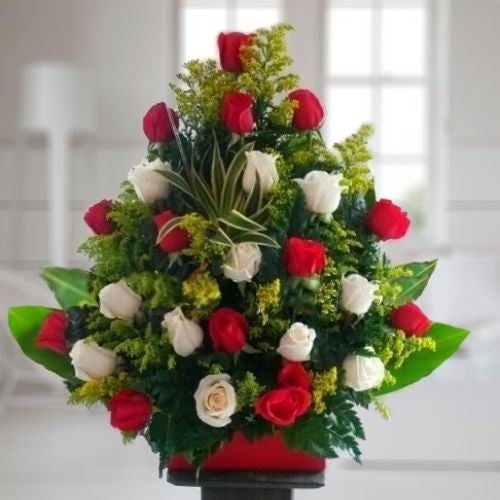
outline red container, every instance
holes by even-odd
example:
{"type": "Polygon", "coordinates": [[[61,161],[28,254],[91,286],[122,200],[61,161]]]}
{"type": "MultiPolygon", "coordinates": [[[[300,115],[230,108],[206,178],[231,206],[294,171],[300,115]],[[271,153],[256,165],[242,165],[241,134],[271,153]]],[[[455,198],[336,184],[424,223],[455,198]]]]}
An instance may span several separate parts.
{"type": "MultiPolygon", "coordinates": [[[[237,432],[229,443],[225,444],[211,456],[207,460],[203,466],[204,470],[267,470],[320,472],[325,469],[325,459],[287,448],[281,434],[276,434],[272,436],[267,436],[255,442],[248,441],[241,432],[237,432]]],[[[192,468],[191,464],[181,455],[176,455],[167,466],[169,470],[187,470],[192,468]]]]}

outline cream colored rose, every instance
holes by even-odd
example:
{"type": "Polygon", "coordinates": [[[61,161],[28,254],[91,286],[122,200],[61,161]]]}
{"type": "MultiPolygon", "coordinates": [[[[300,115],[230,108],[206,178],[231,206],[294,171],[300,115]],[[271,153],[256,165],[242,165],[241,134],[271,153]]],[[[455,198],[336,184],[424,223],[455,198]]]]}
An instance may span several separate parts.
{"type": "Polygon", "coordinates": [[[339,184],[343,177],[342,174],[332,174],[322,171],[311,171],[302,179],[295,179],[302,189],[304,193],[309,210],[318,214],[332,214],[338,207],[341,200],[341,195],[344,187],[339,184]]]}
{"type": "Polygon", "coordinates": [[[341,305],[343,309],[357,315],[363,315],[369,310],[376,296],[376,292],[380,286],[377,283],[368,281],[365,277],[357,274],[353,274],[342,278],[341,305]]]}
{"type": "Polygon", "coordinates": [[[160,172],[166,172],[171,170],[171,166],[167,163],[163,163],[159,158],[151,162],[144,161],[135,167],[128,173],[128,179],[133,185],[137,195],[140,200],[149,205],[160,199],[168,197],[170,190],[170,184],[167,178],[160,172]]]}
{"type": "Polygon", "coordinates": [[[371,357],[356,355],[350,355],[345,358],[343,365],[344,375],[344,384],[356,391],[363,391],[377,387],[383,382],[385,374],[385,368],[383,362],[377,357],[371,357]]]}
{"type": "Polygon", "coordinates": [[[100,307],[100,313],[109,318],[118,318],[127,320],[131,320],[139,310],[143,299],[131,289],[123,279],[119,281],[108,285],[101,289],[99,293],[100,307]]]}
{"type": "Polygon", "coordinates": [[[290,361],[296,361],[300,362],[309,360],[310,354],[312,350],[316,334],[315,330],[299,322],[297,322],[292,324],[288,331],[281,337],[279,346],[277,352],[284,358],[290,361]]]}
{"type": "Polygon", "coordinates": [[[250,243],[241,243],[232,246],[222,267],[224,276],[236,282],[250,282],[255,274],[259,271],[262,258],[262,254],[259,247],[257,245],[250,243]]]}
{"type": "Polygon", "coordinates": [[[200,380],[198,387],[194,395],[196,406],[197,416],[205,423],[213,427],[223,427],[227,425],[231,422],[231,416],[236,412],[236,394],[233,386],[229,383],[231,379],[229,375],[224,373],[216,375],[209,375],[200,380]]]}
{"type": "Polygon", "coordinates": [[[88,381],[102,379],[112,374],[116,368],[117,362],[117,356],[111,351],[101,347],[97,343],[93,342],[88,343],[83,340],[79,340],[74,345],[69,355],[75,371],[75,376],[81,380],[88,381]]]}
{"type": "Polygon", "coordinates": [[[246,152],[247,163],[243,174],[242,183],[243,190],[248,194],[252,191],[258,177],[260,186],[263,193],[268,193],[279,179],[279,178],[276,166],[276,156],[258,151],[246,152]]]}
{"type": "Polygon", "coordinates": [[[185,317],[181,308],[177,306],[175,309],[165,314],[161,326],[167,330],[170,341],[175,351],[179,356],[186,357],[192,354],[196,349],[200,347],[203,341],[203,329],[194,321],[190,320],[185,317]]]}

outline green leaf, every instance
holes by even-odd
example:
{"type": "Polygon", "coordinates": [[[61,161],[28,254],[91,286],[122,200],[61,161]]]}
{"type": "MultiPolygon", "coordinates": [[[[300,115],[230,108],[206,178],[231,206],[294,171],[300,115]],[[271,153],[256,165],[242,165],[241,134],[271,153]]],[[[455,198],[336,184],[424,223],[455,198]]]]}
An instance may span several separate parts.
{"type": "Polygon", "coordinates": [[[177,173],[172,171],[162,171],[158,173],[160,173],[167,178],[170,183],[190,197],[196,199],[189,185],[183,177],[177,173]]]}
{"type": "Polygon", "coordinates": [[[279,249],[280,245],[272,238],[265,234],[252,232],[241,234],[234,238],[233,237],[234,243],[251,243],[263,246],[267,246],[279,249]]]}
{"type": "Polygon", "coordinates": [[[396,379],[396,384],[392,385],[385,384],[373,393],[376,395],[381,395],[396,391],[402,388],[414,383],[430,374],[446,360],[452,356],[458,349],[467,336],[469,331],[440,323],[433,323],[426,336],[434,339],[436,343],[436,351],[425,350],[412,354],[400,368],[391,370],[390,364],[388,368],[396,379]]]}
{"type": "Polygon", "coordinates": [[[174,229],[179,226],[180,222],[182,221],[182,217],[174,217],[174,218],[170,220],[162,226],[158,232],[158,236],[156,242],[157,244],[160,243],[163,238],[174,229]]]}
{"type": "Polygon", "coordinates": [[[264,231],[265,227],[247,217],[236,210],[232,209],[231,212],[223,217],[219,218],[219,221],[231,227],[238,229],[242,231],[251,232],[255,232],[264,231]]]}
{"type": "Polygon", "coordinates": [[[89,293],[87,284],[88,274],[85,270],[56,267],[44,267],[41,272],[41,276],[46,282],[54,294],[62,309],[66,311],[71,307],[84,305],[88,304],[95,305],[95,302],[89,293]]]}
{"type": "Polygon", "coordinates": [[[214,131],[214,148],[211,167],[211,177],[212,189],[214,194],[216,198],[220,197],[222,190],[223,185],[226,172],[223,160],[221,156],[219,145],[214,131]]]}
{"type": "Polygon", "coordinates": [[[391,303],[391,305],[400,306],[415,300],[421,295],[435,269],[437,263],[437,259],[432,261],[411,263],[399,267],[399,269],[403,269],[407,271],[411,271],[412,275],[403,277],[393,278],[387,281],[392,285],[396,285],[402,288],[401,292],[391,303]]]}
{"type": "Polygon", "coordinates": [[[220,227],[216,229],[216,234],[212,237],[210,239],[211,242],[222,245],[227,246],[233,246],[233,242],[226,232],[224,231],[220,228],[220,227]]]}
{"type": "Polygon", "coordinates": [[[45,367],[47,369],[64,378],[70,378],[73,374],[73,370],[68,356],[63,356],[49,350],[36,348],[36,340],[44,320],[53,309],[40,306],[22,306],[18,307],[10,308],[8,312],[8,322],[9,328],[13,336],[26,356],[45,367]]]}

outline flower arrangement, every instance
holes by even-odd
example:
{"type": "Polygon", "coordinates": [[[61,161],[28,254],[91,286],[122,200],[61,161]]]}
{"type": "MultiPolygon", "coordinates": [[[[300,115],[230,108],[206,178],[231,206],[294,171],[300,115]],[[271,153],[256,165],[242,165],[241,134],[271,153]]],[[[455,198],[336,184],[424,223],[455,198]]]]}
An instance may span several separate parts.
{"type": "Polygon", "coordinates": [[[284,38],[290,27],[283,24],[248,35],[240,33],[221,34],[218,39],[220,61],[188,61],[179,77],[181,85],[171,85],[178,104],[175,111],[163,103],[154,104],[144,117],[143,128],[149,143],[146,158],[131,170],[116,200],[103,200],[89,208],[83,218],[94,233],[79,249],[93,261],[90,271],[47,267],[41,274],[55,294],[62,311],[30,305],[9,310],[9,326],[25,354],[62,377],[70,393],[69,403],[106,405],[112,426],[120,430],[127,441],[143,435],[160,458],[160,470],[174,455],[181,454],[200,467],[208,455],[239,432],[251,440],[279,432],[289,448],[324,457],[334,457],[343,450],[360,460],[359,440],[365,437],[355,407],[373,405],[386,414],[379,396],[402,388],[426,376],[456,351],[468,332],[429,320],[415,303],[435,268],[435,261],[392,266],[380,247],[380,241],[403,238],[411,223],[405,212],[389,200],[377,199],[369,167],[371,126],[365,125],[333,149],[326,146],[319,131],[324,119],[323,105],[310,90],[298,88],[298,77],[286,71],[291,62],[284,38]]]}

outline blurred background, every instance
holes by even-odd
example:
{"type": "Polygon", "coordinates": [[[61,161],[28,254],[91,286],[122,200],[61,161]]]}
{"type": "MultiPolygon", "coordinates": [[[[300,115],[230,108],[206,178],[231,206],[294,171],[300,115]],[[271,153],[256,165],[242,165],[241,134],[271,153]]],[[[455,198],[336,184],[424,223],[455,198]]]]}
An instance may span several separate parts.
{"type": "Polygon", "coordinates": [[[113,198],[129,169],[143,158],[147,145],[142,133],[142,116],[152,103],[170,99],[167,83],[174,80],[183,60],[215,56],[215,36],[222,30],[248,31],[284,20],[296,26],[289,45],[303,84],[320,95],[328,111],[324,134],[331,144],[353,132],[365,120],[375,124],[373,173],[377,176],[379,196],[390,197],[409,211],[414,221],[410,237],[386,248],[396,262],[438,256],[441,261],[421,304],[433,319],[470,328],[473,332],[457,356],[431,378],[386,399],[394,416],[389,424],[372,413],[364,415],[368,440],[364,445],[364,467],[345,457],[330,463],[325,489],[298,493],[295,498],[395,499],[404,494],[406,499],[466,500],[477,494],[484,500],[497,499],[500,491],[499,365],[500,329],[500,71],[500,0],[202,0],[0,0],[0,356],[0,498],[11,500],[47,500],[99,498],[199,499],[198,489],[175,489],[156,477],[156,459],[141,441],[123,448],[119,434],[109,428],[104,410],[65,407],[65,393],[60,382],[22,357],[6,328],[6,308],[22,304],[53,304],[52,297],[36,275],[40,266],[49,263],[83,267],[89,265],[75,250],[89,233],[81,217],[87,206],[103,198],[113,198]]]}

